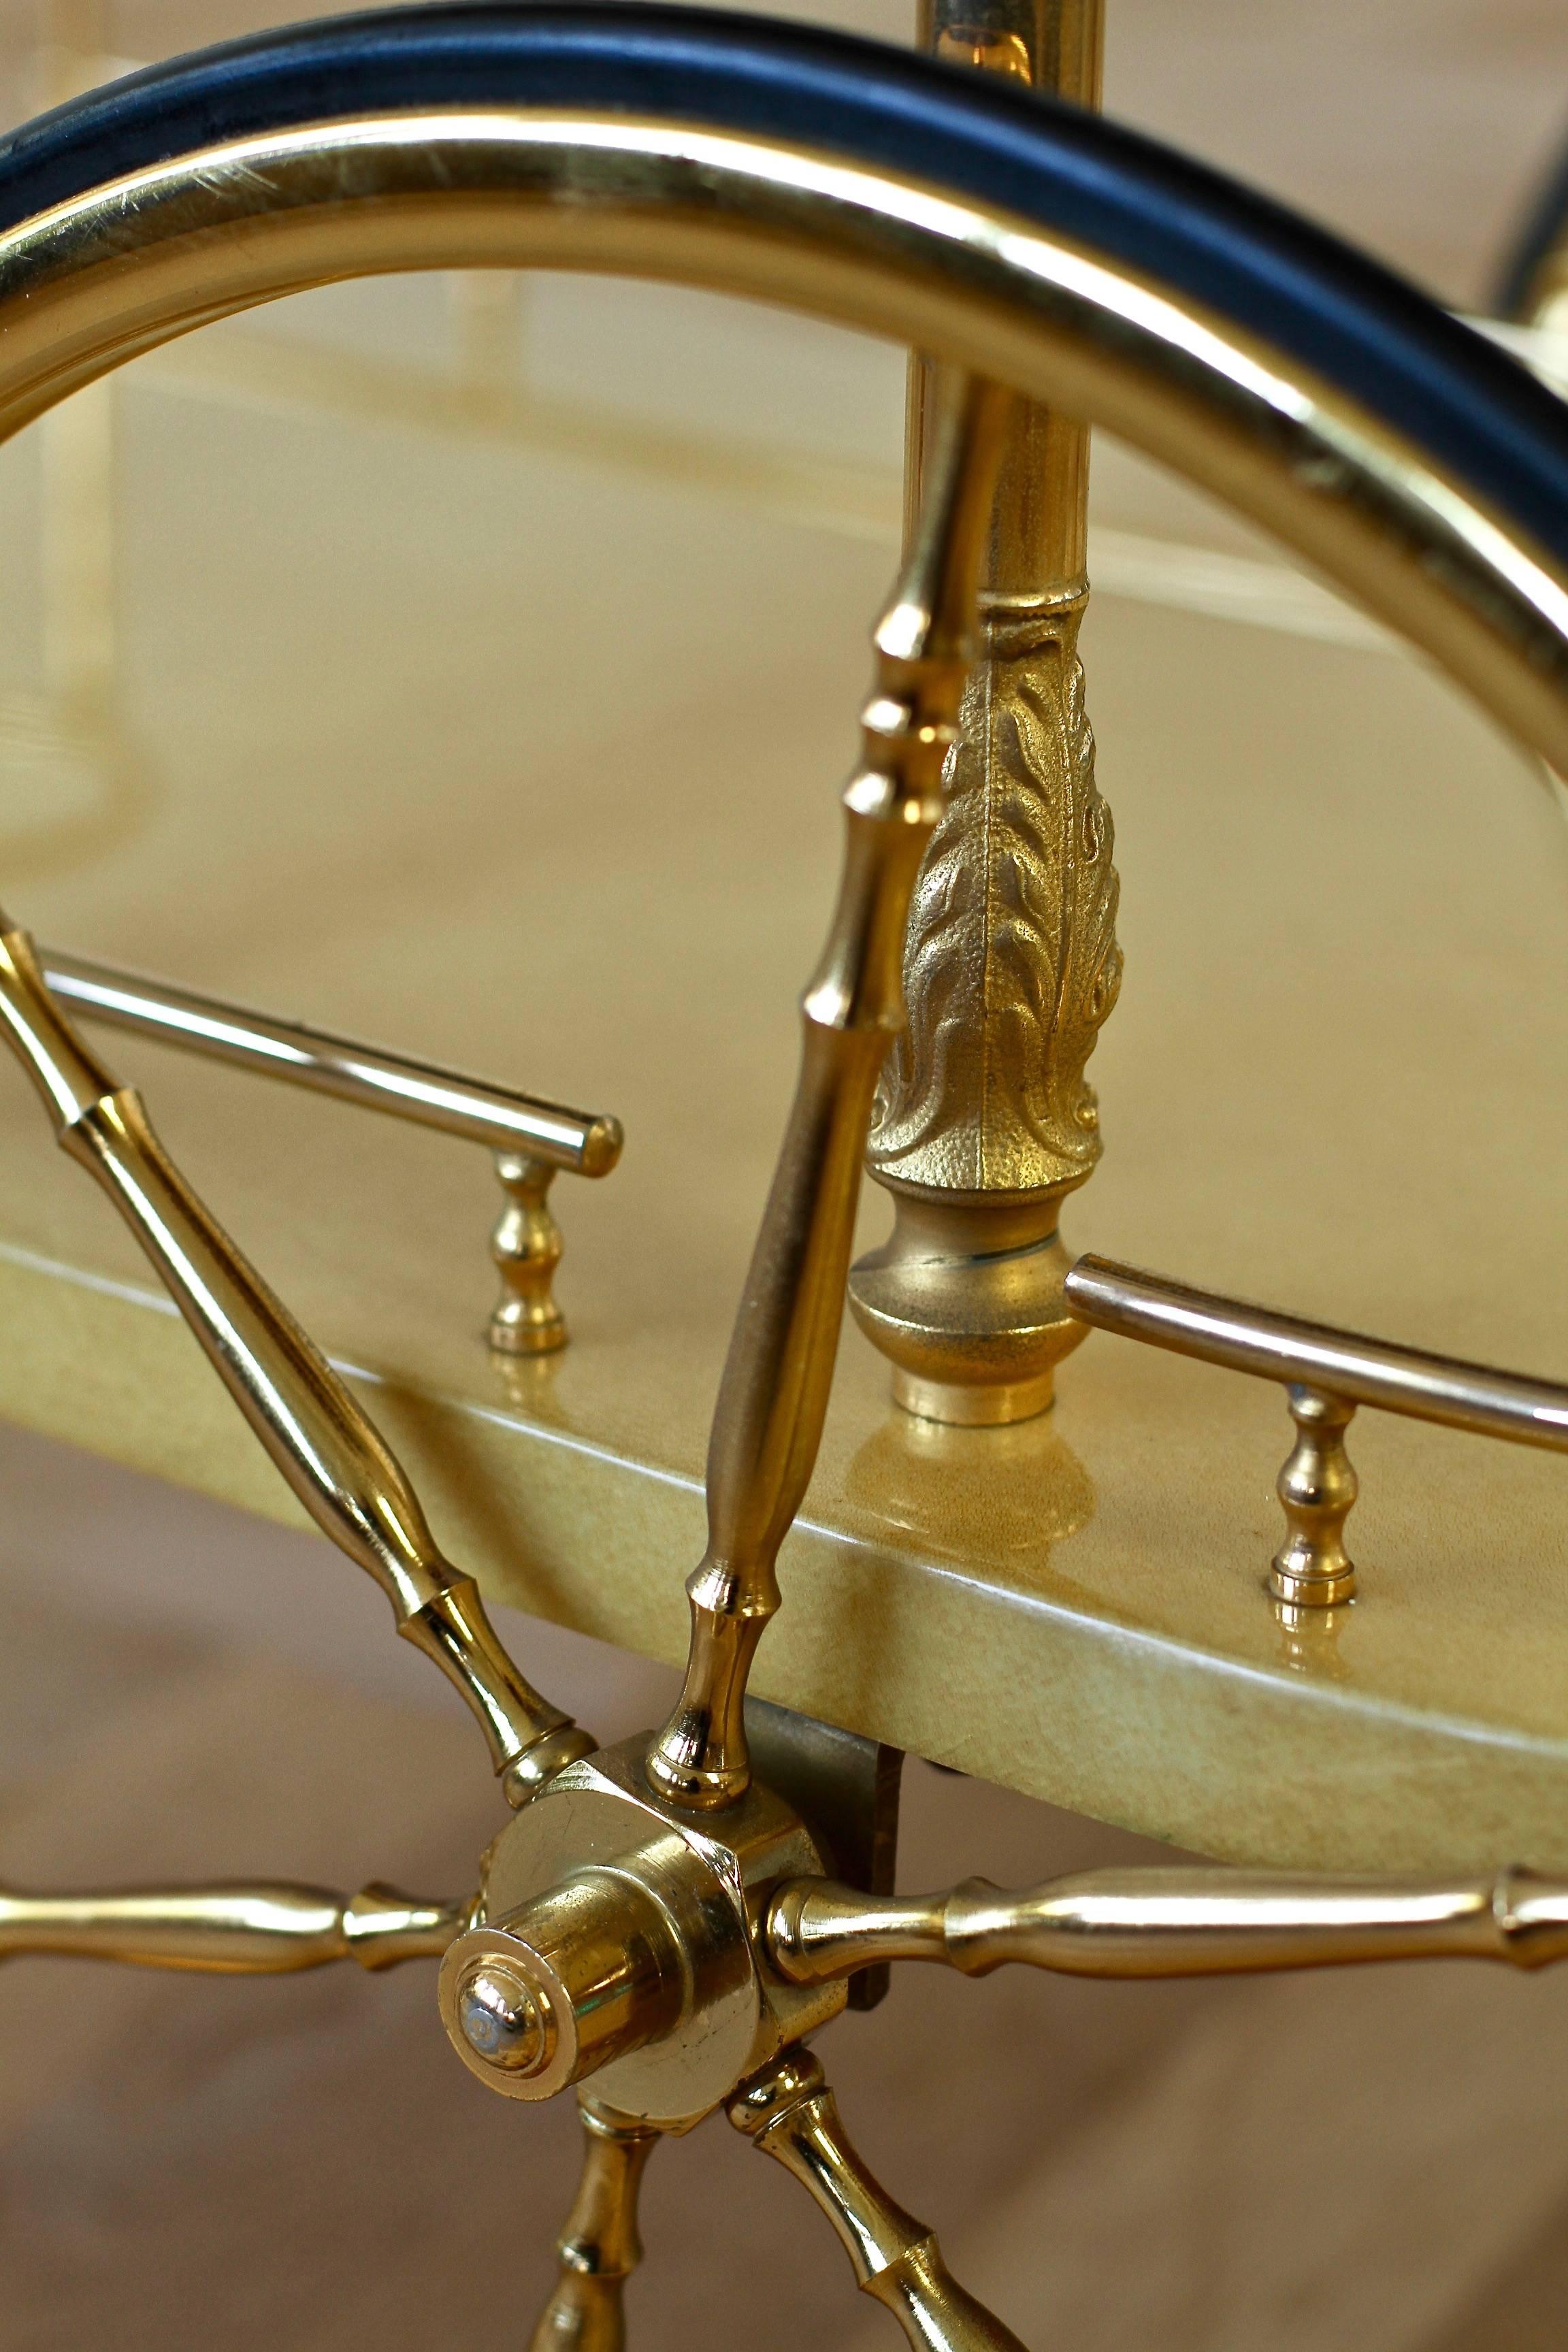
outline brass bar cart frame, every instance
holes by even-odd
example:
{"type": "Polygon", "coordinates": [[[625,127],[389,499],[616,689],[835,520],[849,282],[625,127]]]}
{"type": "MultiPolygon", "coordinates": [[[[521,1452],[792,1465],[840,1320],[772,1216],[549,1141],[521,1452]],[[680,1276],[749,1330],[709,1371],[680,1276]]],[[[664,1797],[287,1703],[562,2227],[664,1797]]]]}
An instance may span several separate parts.
{"type": "Polygon", "coordinates": [[[780,1600],[773,1561],[810,1477],[830,1381],[873,1086],[898,1020],[905,920],[971,662],[983,541],[1011,390],[1110,427],[1239,506],[1437,660],[1543,760],[1568,769],[1568,424],[1558,403],[1492,349],[1344,248],[1152,145],[997,86],[854,41],[679,11],[495,7],[391,15],[259,40],[135,79],[29,127],[0,151],[0,433],[169,335],[286,292],[376,269],[500,265],[632,270],[771,299],[919,345],[944,362],[919,529],[875,638],[876,676],[848,786],[842,892],[824,957],[805,994],[802,1076],[721,1388],[710,1462],[710,1549],[690,1581],[691,1647],[683,1696],[664,1729],[605,1749],[525,1683],[378,1432],[168,1160],[140,1103],[77,1037],[22,929],[0,929],[0,1021],[68,1154],[96,1177],[142,1244],[254,1432],[322,1530],[384,1587],[399,1630],[434,1659],[473,1708],[513,1813],[464,1906],[272,1886],[7,1898],[4,1949],[92,1951],[157,1964],[234,1970],[415,1958],[441,1948],[440,2007],[456,2050],[477,2077],[525,2104],[580,2086],[587,2143],[583,2186],[561,2242],[562,2281],[535,2343],[618,2344],[638,2180],[654,2141],[719,2109],[804,2184],[839,2231],[860,2283],[920,2345],[1005,2350],[1015,2339],[947,2274],[931,2232],[889,2200],[848,2144],[807,2038],[843,2008],[847,1978],[877,1960],[927,1958],[976,1973],[1008,1960],[1110,1975],[1226,1971],[1448,1954],[1537,1966],[1568,1951],[1568,1885],[1516,1869],[1458,1884],[1194,1870],[1100,1874],[1009,1895],[976,1883],[915,1901],[853,1887],[832,1874],[832,1829],[752,1775],[742,1701],[751,1661],[780,1600]]]}

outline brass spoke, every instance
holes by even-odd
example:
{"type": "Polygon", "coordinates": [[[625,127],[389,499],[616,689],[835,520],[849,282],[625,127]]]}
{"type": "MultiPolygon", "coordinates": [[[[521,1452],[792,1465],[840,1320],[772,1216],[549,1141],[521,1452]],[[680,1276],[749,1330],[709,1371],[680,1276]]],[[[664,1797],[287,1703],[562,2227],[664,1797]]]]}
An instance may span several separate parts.
{"type": "Polygon", "coordinates": [[[47,1104],[61,1146],[96,1178],[131,1228],[256,1434],[321,1531],[380,1582],[392,1602],[399,1632],[435,1660],[477,1716],[510,1801],[521,1804],[549,1774],[595,1744],[522,1679],[488,1621],[476,1584],[442,1557],[407,1476],[344,1383],[206,1210],[162,1147],[135,1089],[121,1088],[79,1037],[47,990],[30,937],[0,915],[0,1026],[47,1104]]]}
{"type": "Polygon", "coordinates": [[[834,1368],[872,1096],[887,1049],[902,1021],[901,964],[909,904],[919,863],[941,807],[943,763],[956,739],[960,699],[973,653],[976,583],[1009,396],[987,383],[944,371],[933,425],[929,491],[904,571],[874,636],[878,677],[864,713],[862,761],[843,793],[847,830],[840,895],[826,952],[802,1002],[805,1029],[799,1082],[730,1346],[708,1455],[709,1549],[687,1587],[692,1619],[688,1669],[680,1701],[648,1755],[648,1775],[664,1795],[697,1809],[724,1805],[744,1793],[750,1776],[742,1705],[756,1645],[780,1602],[774,1563],[815,1465],[834,1368]]]}
{"type": "Polygon", "coordinates": [[[224,1882],[206,1885],[43,1895],[0,1888],[0,1959],[39,1954],[63,1955],[155,1968],[230,1974],[289,1973],[349,1958],[374,1971],[413,1958],[438,1958],[467,1923],[469,1906],[426,1900],[375,1883],[348,1899],[329,1890],[287,1882],[224,1882]]]}
{"type": "Polygon", "coordinates": [[[637,2227],[637,2201],[642,2174],[660,2133],[656,2127],[620,2118],[584,2099],[579,2104],[585,2145],[580,2186],[556,2248],[561,2266],[558,2283],[542,2314],[531,2340],[531,2352],[624,2352],[626,2331],[623,2298],[626,2279],[640,2262],[643,2251],[637,2227]]]}
{"type": "Polygon", "coordinates": [[[892,2201],[863,2164],[844,2131],[818,2060],[799,2045],[784,2053],[738,2089],[727,2105],[730,2120],[802,2183],[827,2217],[847,2251],[860,2287],[889,2308],[918,2352],[1024,2352],[1016,2337],[950,2276],[933,2233],[892,2201]]]}
{"type": "Polygon", "coordinates": [[[978,1975],[1012,1961],[1079,1975],[1132,1978],[1240,1973],[1427,1958],[1487,1958],[1532,1969],[1568,1956],[1568,1883],[1518,1868],[1476,1879],[1313,1875],[1175,1867],[1083,1873],[1010,1894],[979,1878],[931,1896],[882,1897],[825,1881],[801,1881],[782,1887],[771,1905],[765,1933],[770,1959],[786,1979],[801,1985],[832,1982],[872,1963],[898,1959],[934,1960],[978,1975]]]}

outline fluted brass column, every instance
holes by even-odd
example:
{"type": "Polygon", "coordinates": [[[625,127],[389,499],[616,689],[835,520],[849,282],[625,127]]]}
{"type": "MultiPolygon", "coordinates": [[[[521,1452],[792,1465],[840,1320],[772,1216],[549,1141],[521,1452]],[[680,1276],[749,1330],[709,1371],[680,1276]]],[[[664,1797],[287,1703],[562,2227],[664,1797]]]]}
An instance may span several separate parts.
{"type": "MultiPolygon", "coordinates": [[[[1098,791],[1076,639],[1086,602],[1087,427],[1037,404],[1018,403],[1001,472],[981,614],[982,656],[970,681],[945,810],[925,857],[911,909],[904,977],[909,1024],[888,1059],[878,1097],[867,1166],[896,1202],[892,1240],[853,1268],[849,1295],[859,1325],[893,1362],[894,1397],[910,1411],[942,1421],[987,1424],[1026,1419],[1051,1403],[1055,1366],[1085,1335],[1062,1299],[1067,1258],[1057,1230],[1061,1199],[1089,1176],[1101,1151],[1096,1100],[1084,1069],[1121,982],[1110,815],[1098,791]]],[[[1099,105],[1102,0],[922,0],[924,45],[940,57],[1008,74],[1084,105],[1099,105]]],[[[926,366],[913,362],[907,472],[912,507],[920,481],[926,366]]]]}

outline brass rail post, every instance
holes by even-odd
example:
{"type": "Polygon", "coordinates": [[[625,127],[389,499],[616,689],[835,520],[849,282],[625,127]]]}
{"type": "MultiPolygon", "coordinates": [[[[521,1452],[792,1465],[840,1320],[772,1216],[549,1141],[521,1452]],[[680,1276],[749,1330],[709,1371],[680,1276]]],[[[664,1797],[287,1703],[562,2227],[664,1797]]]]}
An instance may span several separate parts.
{"type": "MultiPolygon", "coordinates": [[[[1057,1231],[1062,1197],[1089,1176],[1101,1151],[1096,1100],[1084,1069],[1120,986],[1111,821],[1098,790],[1076,644],[1086,598],[1087,428],[1037,404],[1018,403],[1003,459],[980,612],[981,654],[966,694],[946,805],[916,885],[903,973],[909,1023],[884,1066],[868,1155],[868,1171],[894,1195],[897,1223],[889,1244],[856,1264],[848,1288],[858,1323],[893,1362],[894,1397],[910,1411],[941,1421],[987,1424],[1025,1419],[1051,1404],[1055,1366],[1085,1335],[1062,1297],[1068,1262],[1057,1231]]],[[[922,45],[938,57],[1005,73],[1087,107],[1100,104],[1102,0],[922,0],[922,45]]],[[[906,478],[912,512],[921,479],[928,363],[912,360],[906,478]]]]}

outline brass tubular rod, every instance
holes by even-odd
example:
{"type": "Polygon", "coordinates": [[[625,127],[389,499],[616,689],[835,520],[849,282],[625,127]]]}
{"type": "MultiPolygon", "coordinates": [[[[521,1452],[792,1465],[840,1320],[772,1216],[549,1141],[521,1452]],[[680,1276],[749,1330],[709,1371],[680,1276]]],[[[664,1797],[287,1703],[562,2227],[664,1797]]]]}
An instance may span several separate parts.
{"type": "Polygon", "coordinates": [[[556,2249],[561,2268],[558,2283],[540,2318],[531,2341],[531,2352],[625,2352],[624,2281],[642,2260],[643,2250],[637,2226],[637,2200],[643,2171],[660,2134],[657,2128],[602,2113],[584,2100],[579,2107],[584,2137],[584,2167],[577,2193],[556,2249]]]}
{"type": "Polygon", "coordinates": [[[162,1148],[135,1090],[121,1088],[79,1039],[49,993],[27,934],[0,918],[0,1029],[31,1076],[52,1117],[61,1146],[100,1181],[143,1249],[255,1433],[319,1528],[388,1592],[399,1632],[436,1661],[477,1716],[511,1802],[522,1802],[542,1778],[595,1744],[526,1684],[493,1633],[473,1580],[444,1559],[404,1470],[335,1371],[221,1229],[162,1148]]]}
{"type": "Polygon", "coordinates": [[[845,2133],[819,2062],[810,2051],[797,2045],[741,2085],[727,2105],[731,2122],[799,2181],[828,2219],[848,2254],[859,2286],[889,2308],[916,2352],[1024,2352],[1016,2337],[951,2277],[933,2232],[895,2203],[868,2171],[845,2133]]]}
{"type": "Polygon", "coordinates": [[[779,1603],[775,1556],[807,1488],[831,1386],[872,1093],[886,1050],[902,1018],[901,966],[909,901],[920,856],[941,807],[942,766],[952,740],[973,642],[974,585],[1009,394],[956,373],[946,380],[921,523],[890,604],[876,629],[877,682],[862,716],[863,760],[845,789],[846,842],[840,897],[824,957],[803,999],[804,1039],[798,1087],[733,1331],[714,1417],[708,1460],[709,1549],[687,1586],[692,1627],[686,1683],[674,1714],[649,1752],[648,1775],[664,1796],[698,1808],[725,1804],[743,1795],[750,1777],[742,1707],[752,1654],[779,1603]]]}
{"type": "Polygon", "coordinates": [[[373,1971],[415,1958],[439,1958],[464,1924],[465,1906],[430,1902],[374,1884],[349,1900],[328,1890],[289,1883],[258,1883],[40,1896],[0,1888],[0,1960],[33,1954],[62,1955],[156,1968],[228,1974],[288,1973],[352,1958],[373,1971]]]}
{"type": "Polygon", "coordinates": [[[765,1938],[773,1965],[790,1982],[807,1984],[833,1981],[871,1962],[900,1959],[934,1960],[978,1976],[1011,1961],[1088,1977],[1149,1978],[1237,1973],[1431,1958],[1491,1958],[1531,1969],[1568,1957],[1568,1883],[1516,1868],[1472,1880],[1345,1877],[1176,1868],[1081,1873],[1015,1894],[979,1879],[927,1897],[879,1897],[825,1881],[797,1881],[780,1889],[770,1908],[765,1938]]]}
{"type": "Polygon", "coordinates": [[[250,1071],[572,1172],[595,1178],[610,1172],[620,1156],[624,1132],[614,1117],[574,1110],[483,1080],[46,946],[39,950],[45,979],[55,996],[89,1019],[250,1071]]]}
{"type": "Polygon", "coordinates": [[[1104,1329],[1237,1370],[1300,1385],[1335,1398],[1484,1434],[1552,1450],[1568,1451],[1568,1387],[1359,1335],[1197,1289],[1150,1273],[1090,1255],[1079,1258],[1067,1277],[1066,1293],[1076,1316],[1104,1329]]]}
{"type": "MultiPolygon", "coordinates": [[[[1463,449],[1377,414],[1246,325],[1232,297],[1215,313],[1107,252],[948,184],[936,152],[926,180],[807,142],[780,147],[653,113],[559,112],[501,103],[479,112],[458,105],[286,127],[191,150],[41,214],[0,234],[0,438],[7,437],[83,383],[208,321],[332,279],[376,270],[554,267],[659,278],[759,299],[929,350],[1110,431],[1257,521],[1405,639],[1422,647],[1559,772],[1568,772],[1568,574],[1516,515],[1496,508],[1463,449]]],[[[1542,456],[1533,425],[1523,435],[1532,472],[1542,456]]]]}

